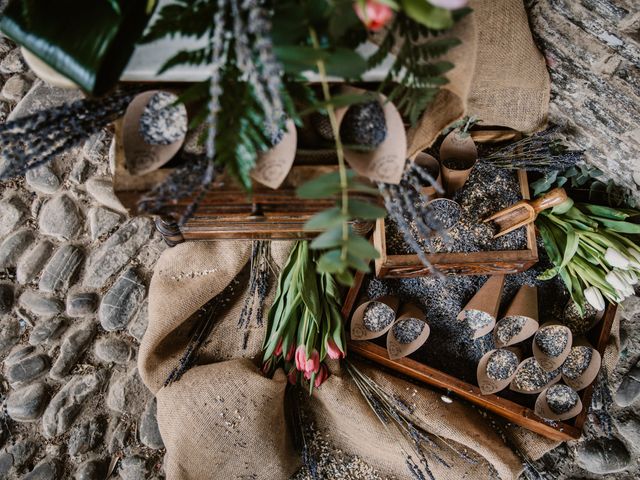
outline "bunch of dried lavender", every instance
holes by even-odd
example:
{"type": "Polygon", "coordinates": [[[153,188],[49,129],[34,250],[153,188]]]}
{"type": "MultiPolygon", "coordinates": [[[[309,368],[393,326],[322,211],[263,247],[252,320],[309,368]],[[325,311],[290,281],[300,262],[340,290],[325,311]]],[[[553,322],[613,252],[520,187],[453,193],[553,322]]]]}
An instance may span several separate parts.
{"type": "Polygon", "coordinates": [[[440,436],[429,433],[424,425],[413,415],[413,411],[406,403],[396,396],[388,393],[376,382],[357,368],[351,362],[344,360],[342,365],[350,376],[378,419],[387,429],[394,427],[409,444],[417,460],[399,444],[406,457],[406,466],[416,480],[435,480],[427,459],[427,454],[447,468],[451,466],[435,451],[443,445],[450,449],[467,462],[473,463],[477,462],[464,452],[460,451],[440,436]]]}
{"type": "MultiPolygon", "coordinates": [[[[608,374],[606,365],[602,365],[601,369],[596,380],[591,404],[589,408],[589,415],[597,419],[597,424],[602,434],[608,438],[611,438],[613,433],[613,420],[610,413],[613,407],[613,399],[608,379],[608,374]]],[[[596,421],[589,425],[589,429],[596,425],[596,421]]]]}
{"type": "Polygon", "coordinates": [[[420,243],[424,243],[429,249],[431,235],[437,234],[446,240],[447,236],[442,225],[426,205],[429,199],[421,192],[421,188],[424,183],[434,186],[439,193],[443,193],[442,189],[428,171],[412,162],[406,170],[400,183],[395,185],[378,182],[378,188],[384,200],[387,211],[391,219],[397,224],[405,239],[418,256],[424,266],[432,270],[432,273],[438,273],[427,259],[426,254],[420,243]],[[410,225],[413,224],[421,237],[420,239],[416,238],[410,225]],[[409,222],[406,216],[410,217],[409,222]]]}
{"type": "Polygon", "coordinates": [[[142,90],[139,88],[130,88],[117,91],[108,97],[83,99],[29,115],[4,124],[0,126],[0,181],[23,174],[28,170],[48,162],[60,154],[84,141],[118,118],[122,116],[134,96],[142,90]]]}
{"type": "Polygon", "coordinates": [[[310,447],[311,442],[307,439],[307,430],[313,431],[313,426],[308,424],[302,406],[302,398],[303,392],[301,388],[296,385],[288,384],[285,391],[285,410],[287,417],[289,428],[292,434],[294,446],[300,452],[302,461],[304,466],[313,480],[320,480],[318,460],[315,453],[310,447]]]}
{"type": "MultiPolygon", "coordinates": [[[[248,329],[255,307],[255,314],[257,325],[262,327],[263,323],[263,310],[269,288],[270,271],[274,271],[271,264],[270,241],[257,240],[252,242],[252,252],[250,262],[250,274],[249,285],[242,311],[238,320],[238,327],[248,329]]],[[[249,331],[247,330],[244,339],[243,347],[245,349],[248,341],[249,331]]]]}
{"type": "Polygon", "coordinates": [[[544,173],[552,171],[562,171],[575,165],[582,160],[584,155],[583,151],[570,150],[563,144],[560,135],[560,127],[555,126],[546,130],[524,138],[508,145],[486,156],[481,157],[479,161],[489,163],[496,167],[510,169],[522,169],[544,173]]]}
{"type": "Polygon", "coordinates": [[[236,276],[226,287],[226,288],[203,306],[198,312],[190,335],[190,339],[186,348],[176,367],[170,373],[164,383],[164,387],[179,380],[182,376],[195,362],[202,346],[209,336],[214,326],[218,316],[228,307],[235,296],[237,288],[240,283],[236,276]]]}

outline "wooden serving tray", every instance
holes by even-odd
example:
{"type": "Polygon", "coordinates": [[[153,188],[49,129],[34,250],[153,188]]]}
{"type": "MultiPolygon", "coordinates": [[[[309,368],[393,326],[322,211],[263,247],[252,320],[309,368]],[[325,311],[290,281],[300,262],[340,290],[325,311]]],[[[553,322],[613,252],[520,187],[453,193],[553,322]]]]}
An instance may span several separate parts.
{"type": "MultiPolygon", "coordinates": [[[[454,394],[468,401],[504,418],[509,421],[553,440],[562,441],[578,439],[581,435],[593,394],[593,383],[579,393],[584,408],[579,415],[565,422],[545,420],[537,416],[531,408],[519,404],[495,394],[483,395],[477,385],[468,383],[432,367],[407,357],[395,360],[389,359],[386,349],[370,341],[353,341],[348,338],[348,350],[399,373],[454,394]]],[[[602,356],[608,343],[611,329],[616,312],[617,306],[609,303],[602,319],[586,336],[602,356]]],[[[342,312],[345,319],[350,319],[352,313],[358,305],[365,274],[358,273],[353,287],[349,290],[344,302],[342,312]]]]}

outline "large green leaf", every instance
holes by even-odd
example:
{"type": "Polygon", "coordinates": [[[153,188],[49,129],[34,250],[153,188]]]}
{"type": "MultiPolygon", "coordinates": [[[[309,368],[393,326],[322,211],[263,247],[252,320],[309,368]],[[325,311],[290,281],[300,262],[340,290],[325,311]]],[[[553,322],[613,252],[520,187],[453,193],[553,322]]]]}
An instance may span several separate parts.
{"type": "MultiPolygon", "coordinates": [[[[319,199],[332,197],[341,191],[340,180],[340,173],[337,171],[321,175],[313,179],[308,181],[299,187],[296,192],[299,197],[305,199],[319,199]]],[[[356,174],[350,170],[346,173],[348,178],[353,178],[356,174]]]]}
{"type": "Polygon", "coordinates": [[[580,243],[579,238],[574,229],[570,228],[567,233],[566,243],[562,261],[560,268],[562,268],[569,264],[569,263],[573,258],[577,251],[580,243]]]}
{"type": "Polygon", "coordinates": [[[356,52],[352,50],[344,48],[339,48],[330,52],[324,59],[325,67],[328,75],[349,79],[358,78],[368,69],[367,61],[360,55],[356,52]]]}
{"type": "Polygon", "coordinates": [[[582,210],[586,210],[586,212],[594,216],[603,218],[608,219],[621,221],[625,220],[631,215],[621,210],[605,206],[589,204],[584,203],[582,204],[578,204],[578,207],[582,210]]]}
{"type": "Polygon", "coordinates": [[[338,207],[333,207],[320,212],[315,215],[305,223],[304,228],[306,230],[318,230],[329,229],[342,224],[343,222],[348,220],[348,217],[344,216],[340,208],[338,207]]]}
{"type": "Polygon", "coordinates": [[[364,238],[356,234],[351,234],[347,243],[347,247],[349,252],[361,258],[366,259],[376,259],[380,257],[379,253],[371,243],[364,238]]]}
{"type": "Polygon", "coordinates": [[[311,242],[311,249],[326,249],[341,246],[343,242],[343,230],[342,225],[339,225],[327,230],[317,237],[311,242]]]}
{"type": "Polygon", "coordinates": [[[597,217],[593,217],[596,221],[602,224],[605,228],[614,232],[629,234],[640,234],[640,224],[636,224],[628,222],[611,220],[606,218],[597,217]]]}
{"type": "Polygon", "coordinates": [[[402,0],[402,5],[405,12],[408,16],[417,22],[431,29],[440,30],[446,29],[452,27],[454,22],[451,11],[438,7],[433,6],[425,0],[402,0]]]}
{"type": "Polygon", "coordinates": [[[355,218],[366,220],[374,220],[378,218],[382,218],[386,216],[386,210],[374,204],[356,199],[350,199],[348,205],[349,214],[355,218]]]}

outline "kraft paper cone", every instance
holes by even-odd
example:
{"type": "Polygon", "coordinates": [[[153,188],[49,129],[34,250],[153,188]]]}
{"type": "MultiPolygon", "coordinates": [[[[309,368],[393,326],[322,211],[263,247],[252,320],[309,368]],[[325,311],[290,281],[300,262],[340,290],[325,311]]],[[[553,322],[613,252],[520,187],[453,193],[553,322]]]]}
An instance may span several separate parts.
{"type": "Polygon", "coordinates": [[[497,348],[513,345],[525,340],[535,334],[539,327],[538,320],[538,302],[537,287],[522,285],[514,297],[501,320],[497,322],[494,332],[494,340],[497,348]],[[525,317],[525,323],[519,333],[512,337],[506,341],[500,339],[497,334],[501,325],[510,322],[512,317],[525,317]]]}
{"type": "Polygon", "coordinates": [[[424,325],[423,329],[416,339],[409,343],[401,343],[396,337],[392,328],[387,337],[387,349],[389,358],[393,360],[407,356],[419,349],[426,341],[430,334],[430,328],[426,321],[426,317],[423,311],[417,306],[413,304],[406,304],[402,309],[396,322],[394,322],[394,326],[403,320],[412,319],[416,319],[422,321],[424,325]]]}
{"type": "Polygon", "coordinates": [[[50,85],[66,89],[80,89],[80,87],[72,81],[52,68],[38,57],[24,47],[21,47],[21,53],[26,63],[33,72],[41,79],[50,85]]]}
{"type": "Polygon", "coordinates": [[[466,305],[462,311],[457,315],[457,319],[461,321],[467,319],[467,312],[474,310],[482,311],[488,314],[492,317],[492,321],[487,325],[475,330],[473,338],[476,339],[485,335],[491,331],[495,325],[497,315],[499,310],[505,278],[504,275],[492,275],[466,305]]]}
{"type": "MultiPolygon", "coordinates": [[[[414,159],[414,163],[424,169],[432,175],[437,185],[442,186],[440,167],[440,164],[436,158],[421,151],[414,159]]],[[[421,193],[430,199],[436,198],[440,195],[434,186],[430,185],[426,185],[421,188],[421,193]]]]}
{"type": "Polygon", "coordinates": [[[372,331],[366,328],[364,321],[364,314],[366,309],[370,304],[377,303],[383,303],[392,309],[396,314],[399,304],[399,298],[391,295],[387,295],[371,301],[368,301],[359,306],[354,312],[351,319],[350,334],[352,340],[368,340],[380,337],[386,333],[392,326],[395,320],[392,320],[387,327],[379,331],[372,331]]]}
{"type": "Polygon", "coordinates": [[[579,316],[575,302],[570,298],[563,311],[563,324],[569,327],[574,335],[583,335],[597,325],[604,315],[605,309],[598,311],[594,310],[587,302],[585,306],[588,310],[583,318],[586,320],[579,320],[579,316]]]}
{"type": "MultiPolygon", "coordinates": [[[[523,360],[520,364],[509,386],[510,390],[520,393],[529,394],[535,394],[539,393],[547,388],[552,385],[558,382],[561,378],[561,374],[559,370],[557,372],[553,377],[550,377],[546,383],[536,388],[526,389],[519,388],[516,384],[518,379],[519,374],[523,371],[529,370],[524,367],[530,363],[537,365],[540,369],[542,368],[534,357],[530,357],[523,360]]],[[[544,372],[549,375],[549,372],[544,372]]]]}
{"type": "Polygon", "coordinates": [[[154,94],[161,92],[159,89],[142,93],[136,96],[127,108],[123,121],[123,143],[127,170],[133,175],[142,175],[150,172],[156,170],[173,158],[180,149],[185,140],[185,136],[178,140],[168,145],[151,145],[145,142],[139,131],[140,118],[145,108],[154,94]]]}
{"type": "Polygon", "coordinates": [[[286,129],[280,142],[269,150],[259,154],[254,168],[251,173],[252,178],[262,184],[273,189],[278,189],[287,176],[294,162],[297,148],[297,132],[294,121],[290,119],[285,123],[286,129]]]}
{"type": "Polygon", "coordinates": [[[570,352],[572,345],[572,335],[571,331],[568,327],[561,325],[556,322],[547,322],[540,327],[533,340],[533,348],[532,348],[534,356],[543,369],[548,372],[556,370],[563,364],[570,352]],[[568,336],[568,340],[566,345],[562,352],[558,356],[552,357],[543,352],[538,346],[536,342],[536,336],[540,334],[541,331],[550,326],[555,326],[564,330],[568,336]]]}
{"type": "Polygon", "coordinates": [[[473,140],[470,135],[462,136],[458,130],[454,130],[447,135],[443,141],[440,148],[440,157],[442,176],[448,197],[450,197],[465,184],[477,160],[478,156],[477,149],[473,140]],[[455,160],[465,166],[453,168],[447,163],[455,160]]]}
{"type": "Polygon", "coordinates": [[[594,381],[598,374],[601,367],[601,363],[602,361],[600,353],[589,344],[584,338],[579,338],[574,344],[571,350],[577,347],[586,347],[590,349],[592,355],[590,363],[584,372],[576,378],[572,379],[565,375],[563,370],[562,377],[565,383],[577,391],[579,391],[589,386],[594,381]]]}
{"type": "Polygon", "coordinates": [[[548,388],[541,392],[536,401],[534,409],[535,412],[539,417],[550,420],[556,420],[563,421],[575,417],[582,411],[583,407],[582,403],[579,397],[578,397],[576,405],[568,411],[562,414],[558,414],[552,411],[548,405],[546,397],[548,388]]]}
{"type": "MultiPolygon", "coordinates": [[[[383,142],[374,150],[365,152],[346,148],[344,150],[346,160],[357,174],[368,178],[373,181],[395,184],[399,183],[403,174],[407,157],[407,141],[405,127],[401,116],[394,104],[381,94],[377,94],[383,108],[387,129],[387,133],[383,142]]],[[[345,107],[335,110],[339,126],[349,107],[345,107]]],[[[366,91],[346,86],[341,92],[351,94],[363,93],[366,91]]]]}
{"type": "MultiPolygon", "coordinates": [[[[477,382],[482,394],[486,395],[498,392],[508,387],[515,375],[517,370],[517,366],[512,375],[505,379],[493,379],[488,376],[487,371],[488,362],[493,353],[500,349],[495,349],[486,353],[479,361],[477,369],[477,382]]],[[[516,356],[519,364],[520,356],[516,349],[505,349],[513,352],[516,356]]]]}

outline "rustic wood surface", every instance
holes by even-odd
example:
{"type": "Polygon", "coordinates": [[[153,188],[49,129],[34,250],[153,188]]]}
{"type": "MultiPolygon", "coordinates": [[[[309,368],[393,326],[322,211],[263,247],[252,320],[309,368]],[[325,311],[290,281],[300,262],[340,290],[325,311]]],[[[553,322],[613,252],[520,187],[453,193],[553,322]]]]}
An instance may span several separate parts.
{"type": "Polygon", "coordinates": [[[573,134],[570,139],[577,147],[586,149],[587,160],[602,169],[610,177],[632,189],[636,197],[640,199],[640,94],[640,2],[636,0],[525,0],[536,41],[546,57],[552,78],[550,114],[550,121],[570,125],[573,134]]]}

